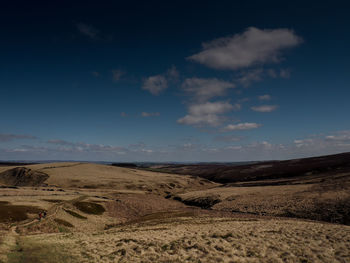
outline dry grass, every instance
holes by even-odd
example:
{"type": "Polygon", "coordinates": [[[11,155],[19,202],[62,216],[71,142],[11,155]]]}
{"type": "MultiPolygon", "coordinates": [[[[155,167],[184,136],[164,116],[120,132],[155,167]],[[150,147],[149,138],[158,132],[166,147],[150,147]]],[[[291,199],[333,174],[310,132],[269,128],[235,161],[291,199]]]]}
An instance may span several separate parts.
{"type": "Polygon", "coordinates": [[[74,205],[76,208],[83,212],[87,214],[100,215],[104,213],[105,212],[105,208],[102,205],[90,202],[75,202],[74,205]]]}
{"type": "Polygon", "coordinates": [[[53,220],[60,225],[62,225],[68,227],[74,227],[74,225],[73,225],[67,221],[62,219],[56,218],[53,220]]]}
{"type": "MultiPolygon", "coordinates": [[[[138,170],[111,166],[88,163],[52,163],[50,164],[41,164],[25,166],[33,170],[44,173],[49,175],[49,178],[44,182],[50,185],[65,188],[82,188],[88,190],[98,189],[131,190],[138,190],[144,192],[159,194],[174,193],[182,192],[186,190],[204,189],[218,185],[203,179],[189,176],[184,176],[162,173],[138,170]]],[[[0,167],[1,172],[14,167],[0,167]]]]}
{"type": "Polygon", "coordinates": [[[88,218],[86,217],[81,215],[73,211],[68,209],[64,209],[64,211],[73,216],[80,219],[86,220],[88,218]]]}
{"type": "Polygon", "coordinates": [[[209,200],[215,203],[210,207],[215,210],[257,214],[261,215],[282,216],[303,218],[330,222],[335,223],[350,224],[350,175],[346,179],[342,178],[341,183],[336,179],[319,184],[278,185],[274,186],[233,187],[219,187],[201,191],[196,191],[180,194],[179,197],[183,202],[199,206],[209,200]]]}
{"type": "Polygon", "coordinates": [[[19,239],[16,246],[8,255],[8,263],[55,263],[59,262],[62,263],[66,263],[71,262],[69,263],[79,262],[74,259],[74,257],[69,254],[64,245],[51,244],[47,242],[33,242],[31,238],[24,237],[19,239]]]}
{"type": "Polygon", "coordinates": [[[46,237],[48,241],[43,241],[43,236],[32,236],[31,240],[35,242],[55,244],[56,245],[65,244],[70,247],[70,253],[80,262],[227,262],[349,262],[350,258],[350,227],[336,225],[284,220],[256,220],[252,221],[223,218],[194,218],[189,217],[157,221],[156,225],[152,224],[130,225],[112,229],[108,231],[97,233],[74,233],[62,235],[51,235],[46,237]]]}
{"type": "Polygon", "coordinates": [[[48,211],[47,217],[38,223],[36,214],[28,214],[27,219],[14,225],[9,222],[0,224],[1,235],[5,243],[12,239],[11,247],[4,251],[0,243],[0,253],[6,253],[9,262],[183,262],[350,262],[350,226],[305,221],[301,219],[281,219],[261,215],[304,217],[330,221],[348,212],[349,185],[345,179],[334,179],[315,184],[242,187],[224,187],[187,176],[178,176],[114,167],[74,163],[35,165],[36,168],[50,175],[50,186],[42,187],[0,188],[0,207],[20,207],[23,214],[29,206],[48,211]],[[211,210],[190,207],[171,198],[176,195],[189,204],[211,207],[211,210]],[[21,236],[12,236],[6,230],[15,228],[21,236]],[[314,217],[331,214],[331,219],[314,217]],[[235,214],[230,211],[238,211],[243,213],[235,214]]]}

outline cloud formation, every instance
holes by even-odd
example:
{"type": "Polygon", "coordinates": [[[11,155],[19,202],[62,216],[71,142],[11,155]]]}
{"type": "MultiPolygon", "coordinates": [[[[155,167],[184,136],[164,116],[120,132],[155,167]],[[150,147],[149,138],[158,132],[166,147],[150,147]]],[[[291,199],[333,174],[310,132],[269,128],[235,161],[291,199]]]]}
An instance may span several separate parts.
{"type": "Polygon", "coordinates": [[[154,75],[156,76],[151,76],[145,79],[143,83],[142,89],[149,91],[152,95],[158,95],[166,89],[168,88],[168,82],[166,78],[164,76],[160,75],[154,75]]]}
{"type": "Polygon", "coordinates": [[[244,71],[240,73],[240,77],[238,78],[238,82],[245,87],[247,87],[251,85],[253,83],[262,81],[263,77],[264,70],[260,68],[258,69],[256,69],[248,71],[244,71]]]}
{"type": "Polygon", "coordinates": [[[231,142],[235,142],[240,141],[244,138],[241,136],[231,135],[227,135],[225,136],[216,136],[214,139],[214,141],[220,142],[224,142],[226,143],[231,142]]]}
{"type": "Polygon", "coordinates": [[[281,52],[282,50],[296,46],[302,42],[301,37],[297,36],[292,30],[286,29],[263,29],[263,30],[253,27],[251,27],[241,34],[236,34],[230,37],[219,38],[202,44],[202,51],[187,58],[189,59],[214,69],[235,70],[268,63],[278,63],[281,59],[281,52]]]}
{"type": "Polygon", "coordinates": [[[92,39],[98,38],[97,37],[97,35],[99,31],[94,27],[90,25],[88,25],[84,23],[77,23],[76,26],[79,32],[84,35],[92,39]]]}
{"type": "Polygon", "coordinates": [[[46,141],[48,144],[52,144],[58,146],[63,146],[55,149],[45,148],[49,151],[56,150],[54,151],[75,152],[96,152],[94,153],[111,152],[117,154],[124,154],[128,150],[127,149],[123,147],[106,145],[100,144],[90,144],[82,142],[72,142],[59,139],[54,139],[46,141]]]}
{"type": "Polygon", "coordinates": [[[142,112],[141,115],[143,117],[151,117],[160,116],[160,113],[158,112],[142,112]]]}
{"type": "Polygon", "coordinates": [[[174,65],[167,71],[166,75],[168,79],[175,81],[177,81],[179,77],[179,73],[175,66],[174,65]]]}
{"type": "Polygon", "coordinates": [[[125,72],[119,69],[113,69],[112,72],[113,80],[115,81],[119,81],[122,76],[125,75],[125,72]]]}
{"type": "Polygon", "coordinates": [[[213,126],[217,126],[221,124],[225,118],[221,114],[225,113],[234,109],[234,106],[227,102],[221,101],[216,102],[208,102],[190,105],[188,109],[188,114],[182,118],[178,119],[177,123],[188,125],[201,126],[206,125],[213,126]]]}
{"type": "Polygon", "coordinates": [[[224,131],[229,131],[242,130],[246,130],[255,129],[261,126],[261,124],[253,123],[249,123],[245,122],[247,123],[231,124],[227,125],[224,129],[224,131]]]}
{"type": "Polygon", "coordinates": [[[271,112],[277,109],[279,107],[276,105],[263,105],[259,106],[255,106],[251,107],[252,110],[258,112],[262,112],[266,113],[267,112],[271,112]]]}
{"type": "Polygon", "coordinates": [[[258,95],[258,99],[261,101],[266,101],[271,100],[271,96],[267,94],[259,96],[258,95]]]}
{"type": "Polygon", "coordinates": [[[37,137],[30,135],[14,134],[0,134],[0,142],[7,142],[16,140],[21,139],[37,139],[37,137]]]}
{"type": "Polygon", "coordinates": [[[228,89],[236,87],[234,84],[229,82],[220,80],[216,78],[199,78],[193,77],[195,78],[187,78],[182,84],[182,89],[193,96],[197,100],[203,102],[215,97],[222,96],[226,95],[228,89]]]}

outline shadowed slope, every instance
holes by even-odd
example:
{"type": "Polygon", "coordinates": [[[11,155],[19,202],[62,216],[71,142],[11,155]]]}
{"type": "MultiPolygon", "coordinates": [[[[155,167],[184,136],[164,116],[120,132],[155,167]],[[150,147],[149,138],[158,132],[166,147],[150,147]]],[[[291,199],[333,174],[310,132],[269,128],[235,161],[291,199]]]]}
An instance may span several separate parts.
{"type": "Polygon", "coordinates": [[[17,168],[10,169],[0,173],[0,183],[5,185],[12,186],[41,186],[47,180],[49,176],[45,173],[29,169],[30,168],[20,167],[15,167],[17,168]]]}
{"type": "MultiPolygon", "coordinates": [[[[245,165],[221,164],[175,165],[160,166],[154,167],[149,167],[153,170],[155,170],[179,174],[188,174],[197,176],[220,183],[229,183],[255,181],[263,180],[284,179],[289,180],[282,184],[293,182],[291,181],[294,177],[299,181],[301,177],[320,179],[322,177],[346,172],[350,174],[350,153],[344,153],[340,154],[324,156],[283,161],[268,161],[245,165]]],[[[271,184],[281,184],[276,182],[271,182],[271,184]]]]}

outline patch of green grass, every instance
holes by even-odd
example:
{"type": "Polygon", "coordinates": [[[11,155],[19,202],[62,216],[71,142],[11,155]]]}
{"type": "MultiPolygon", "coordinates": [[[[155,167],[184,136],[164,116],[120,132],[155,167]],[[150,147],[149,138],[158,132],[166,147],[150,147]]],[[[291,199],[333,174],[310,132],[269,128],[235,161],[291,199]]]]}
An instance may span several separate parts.
{"type": "Polygon", "coordinates": [[[105,211],[105,209],[102,205],[90,202],[75,202],[74,205],[76,208],[85,213],[88,214],[100,215],[104,213],[105,211]]]}
{"type": "Polygon", "coordinates": [[[72,256],[63,251],[63,246],[56,246],[36,243],[31,241],[27,239],[20,239],[16,247],[11,252],[8,256],[8,263],[52,263],[61,262],[59,263],[78,262],[72,256]]]}
{"type": "Polygon", "coordinates": [[[74,227],[74,225],[73,225],[67,221],[62,219],[56,218],[55,217],[54,221],[59,224],[67,227],[74,227]]]}
{"type": "Polygon", "coordinates": [[[68,209],[64,209],[64,211],[73,216],[77,218],[86,220],[88,218],[86,217],[81,215],[73,211],[68,209]]]}

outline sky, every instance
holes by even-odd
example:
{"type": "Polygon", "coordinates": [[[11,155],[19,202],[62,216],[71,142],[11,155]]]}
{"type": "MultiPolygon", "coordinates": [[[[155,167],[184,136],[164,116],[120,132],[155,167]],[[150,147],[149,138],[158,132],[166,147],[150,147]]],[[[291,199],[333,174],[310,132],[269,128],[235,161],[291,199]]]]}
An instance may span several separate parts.
{"type": "Polygon", "coordinates": [[[350,151],[350,50],[350,21],[348,17],[349,4],[343,1],[124,1],[6,1],[0,6],[0,160],[69,160],[127,162],[140,161],[163,162],[226,162],[298,158],[350,151]]]}

